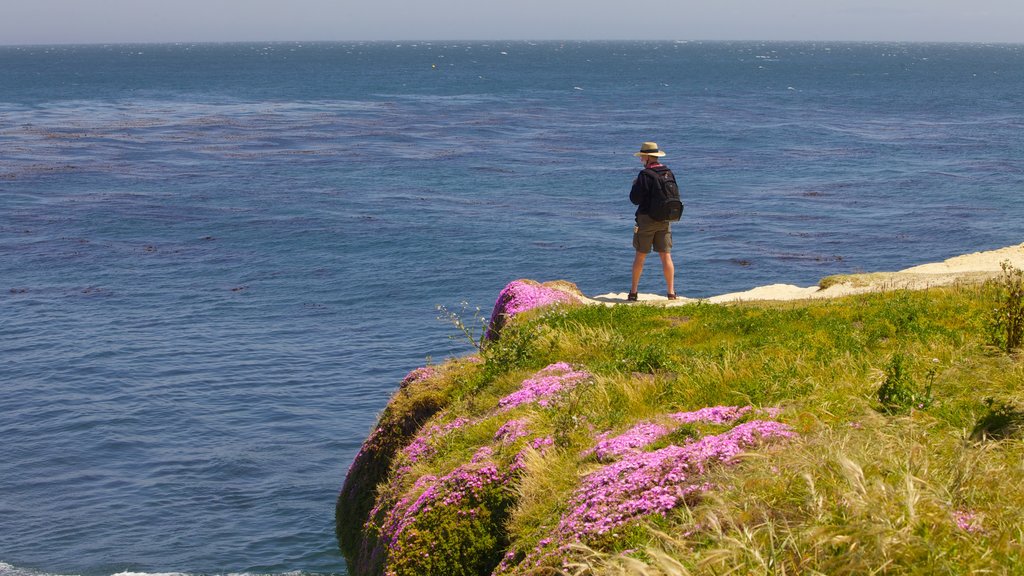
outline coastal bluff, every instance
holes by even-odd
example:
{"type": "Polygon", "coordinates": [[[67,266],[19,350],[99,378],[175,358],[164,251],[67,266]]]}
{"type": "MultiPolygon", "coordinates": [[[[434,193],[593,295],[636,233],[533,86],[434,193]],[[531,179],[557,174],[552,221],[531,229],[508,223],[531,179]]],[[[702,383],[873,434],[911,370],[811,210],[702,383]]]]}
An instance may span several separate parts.
{"type": "Polygon", "coordinates": [[[1024,429],[1024,367],[1019,354],[994,352],[989,313],[1015,269],[1024,268],[1023,244],[897,271],[829,277],[812,288],[776,285],[704,299],[671,301],[642,293],[640,303],[626,303],[625,292],[586,297],[571,282],[516,280],[500,291],[477,353],[414,369],[403,379],[351,465],[335,505],[338,542],[353,576],[660,574],[771,573],[775,571],[846,573],[927,568],[944,571],[1024,569],[1024,544],[1010,536],[1024,519],[1022,498],[998,487],[1024,482],[1024,469],[1004,464],[1024,455],[1016,436],[1024,429]]]}

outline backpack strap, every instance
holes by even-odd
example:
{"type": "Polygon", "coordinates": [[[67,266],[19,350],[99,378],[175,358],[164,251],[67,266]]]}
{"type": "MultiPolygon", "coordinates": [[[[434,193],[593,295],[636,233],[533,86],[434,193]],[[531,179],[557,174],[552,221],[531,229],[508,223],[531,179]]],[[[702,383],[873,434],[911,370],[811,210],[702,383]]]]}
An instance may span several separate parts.
{"type": "Polygon", "coordinates": [[[652,168],[644,168],[641,173],[646,173],[653,177],[660,187],[663,178],[662,174],[667,174],[671,177],[672,181],[675,181],[674,173],[668,167],[664,167],[664,170],[660,171],[656,170],[652,168]]]}

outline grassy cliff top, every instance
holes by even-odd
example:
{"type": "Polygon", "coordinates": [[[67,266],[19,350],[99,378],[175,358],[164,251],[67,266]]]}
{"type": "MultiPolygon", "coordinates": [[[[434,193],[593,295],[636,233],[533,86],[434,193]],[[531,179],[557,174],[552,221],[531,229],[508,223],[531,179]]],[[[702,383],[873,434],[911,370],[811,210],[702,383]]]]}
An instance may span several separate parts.
{"type": "Polygon", "coordinates": [[[402,383],[353,465],[338,501],[338,535],[353,575],[597,574],[960,573],[1024,573],[1024,446],[1024,362],[1007,339],[1022,316],[1019,274],[1010,269],[998,280],[917,290],[894,290],[825,300],[765,303],[607,306],[558,303],[518,313],[475,355],[415,370],[402,383]]]}

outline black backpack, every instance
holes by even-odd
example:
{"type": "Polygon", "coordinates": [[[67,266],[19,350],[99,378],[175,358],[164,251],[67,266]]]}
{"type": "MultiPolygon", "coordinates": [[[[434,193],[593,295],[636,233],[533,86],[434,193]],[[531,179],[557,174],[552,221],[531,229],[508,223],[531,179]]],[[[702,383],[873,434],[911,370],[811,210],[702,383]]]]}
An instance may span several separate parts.
{"type": "Polygon", "coordinates": [[[652,218],[659,221],[676,221],[680,220],[684,207],[680,198],[678,185],[671,170],[667,169],[659,170],[648,168],[643,171],[652,176],[657,183],[650,195],[648,209],[648,215],[652,218]]]}

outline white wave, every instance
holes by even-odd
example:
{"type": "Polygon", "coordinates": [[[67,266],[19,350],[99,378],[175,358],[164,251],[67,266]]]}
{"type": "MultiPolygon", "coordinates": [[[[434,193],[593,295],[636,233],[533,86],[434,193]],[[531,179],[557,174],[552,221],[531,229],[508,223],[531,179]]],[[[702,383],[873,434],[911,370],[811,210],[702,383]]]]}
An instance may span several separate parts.
{"type": "Polygon", "coordinates": [[[65,575],[47,574],[43,572],[20,568],[13,566],[4,562],[0,561],[0,576],[71,576],[69,575],[65,575]]]}

